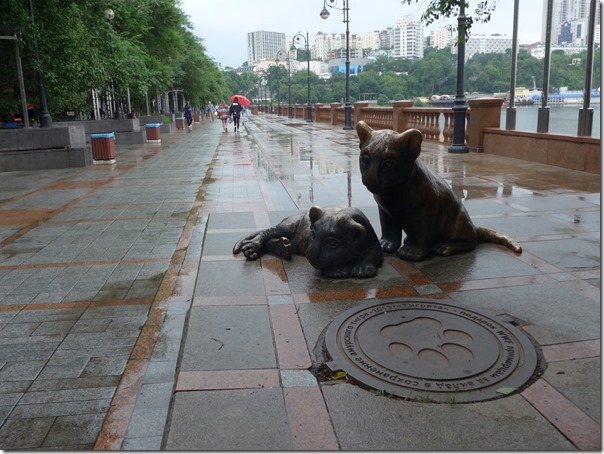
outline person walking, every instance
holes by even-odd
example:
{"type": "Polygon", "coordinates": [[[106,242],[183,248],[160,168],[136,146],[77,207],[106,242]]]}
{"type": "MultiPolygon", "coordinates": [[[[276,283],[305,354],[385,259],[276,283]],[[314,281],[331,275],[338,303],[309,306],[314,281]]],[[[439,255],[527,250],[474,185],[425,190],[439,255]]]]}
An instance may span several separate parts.
{"type": "Polygon", "coordinates": [[[211,101],[208,101],[208,103],[206,107],[206,118],[210,117],[211,121],[214,121],[214,118],[216,110],[215,106],[213,105],[211,101]]]}
{"type": "Polygon", "coordinates": [[[241,112],[243,108],[239,102],[239,101],[238,97],[234,97],[231,105],[229,108],[229,113],[233,120],[234,126],[234,132],[237,132],[239,129],[239,127],[241,112]]]}
{"type": "Polygon", "coordinates": [[[227,133],[227,123],[230,117],[229,108],[223,99],[218,106],[217,110],[217,114],[222,123],[223,131],[227,133]]]}
{"type": "Polygon", "coordinates": [[[193,120],[192,115],[192,111],[188,101],[187,101],[183,109],[184,111],[184,117],[186,120],[189,130],[192,130],[192,124],[193,120]]]}

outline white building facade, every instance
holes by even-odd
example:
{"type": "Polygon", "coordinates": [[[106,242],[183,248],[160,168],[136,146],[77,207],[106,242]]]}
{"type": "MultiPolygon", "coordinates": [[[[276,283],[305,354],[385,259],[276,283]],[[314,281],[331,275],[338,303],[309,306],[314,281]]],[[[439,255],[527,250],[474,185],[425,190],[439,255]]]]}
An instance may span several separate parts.
{"type": "MultiPolygon", "coordinates": [[[[512,38],[506,35],[471,35],[465,44],[465,59],[466,61],[476,54],[497,53],[505,53],[507,49],[512,49],[512,38]]],[[[451,48],[451,53],[457,54],[458,50],[457,46],[453,45],[451,48]]]]}
{"type": "MultiPolygon", "coordinates": [[[[552,10],[552,44],[561,44],[564,42],[568,44],[581,45],[586,45],[588,29],[587,23],[590,10],[590,0],[554,0],[552,10]],[[571,28],[572,39],[568,40],[562,33],[565,23],[569,23],[571,28]]],[[[543,11],[541,37],[542,42],[546,42],[547,20],[547,14],[548,0],[543,0],[543,11]]],[[[596,19],[595,23],[598,24],[598,29],[596,35],[597,42],[599,42],[599,25],[601,23],[600,1],[596,6],[596,19]]]]}
{"type": "Polygon", "coordinates": [[[437,49],[441,49],[445,48],[450,45],[451,45],[452,41],[452,33],[450,29],[443,27],[444,28],[439,28],[431,30],[430,34],[431,40],[431,46],[437,49]]]}
{"type": "Polygon", "coordinates": [[[252,64],[262,60],[274,60],[277,53],[280,50],[286,49],[286,37],[285,33],[266,31],[257,31],[247,33],[247,55],[248,63],[252,64]]]}
{"type": "Polygon", "coordinates": [[[419,59],[423,58],[424,50],[424,26],[422,22],[413,16],[409,15],[398,20],[393,28],[393,57],[400,58],[415,59],[419,59]]]}

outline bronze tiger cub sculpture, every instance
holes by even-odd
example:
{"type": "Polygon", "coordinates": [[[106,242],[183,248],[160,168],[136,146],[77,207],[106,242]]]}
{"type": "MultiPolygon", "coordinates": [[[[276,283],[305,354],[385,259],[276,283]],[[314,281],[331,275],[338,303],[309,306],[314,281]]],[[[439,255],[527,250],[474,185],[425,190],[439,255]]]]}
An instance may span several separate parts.
{"type": "Polygon", "coordinates": [[[382,250],[389,253],[394,252],[402,259],[412,261],[422,261],[431,253],[443,256],[474,250],[478,243],[488,242],[500,244],[520,254],[521,246],[513,239],[492,229],[475,226],[465,208],[445,180],[434,174],[421,162],[417,159],[421,151],[422,133],[414,128],[399,134],[391,130],[374,130],[361,120],[355,127],[360,140],[360,169],[363,183],[373,195],[378,205],[382,236],[380,242],[382,250]],[[402,230],[407,235],[401,247],[402,230]]]}
{"type": "Polygon", "coordinates": [[[293,216],[284,219],[277,225],[257,232],[239,240],[232,249],[234,254],[243,253],[248,260],[257,260],[265,251],[290,260],[293,254],[305,255],[312,266],[320,271],[323,276],[330,278],[367,278],[375,276],[383,261],[383,257],[378,238],[367,217],[358,208],[340,207],[331,207],[321,208],[314,205],[307,213],[293,216]]]}

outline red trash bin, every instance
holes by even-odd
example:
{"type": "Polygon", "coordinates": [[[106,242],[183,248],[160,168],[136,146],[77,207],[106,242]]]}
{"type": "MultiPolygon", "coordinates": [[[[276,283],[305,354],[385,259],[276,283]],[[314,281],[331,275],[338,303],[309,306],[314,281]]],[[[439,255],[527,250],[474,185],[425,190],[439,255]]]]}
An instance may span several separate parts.
{"type": "Polygon", "coordinates": [[[154,124],[147,124],[145,125],[146,129],[146,140],[147,142],[156,143],[161,143],[160,132],[161,123],[156,123],[154,124]]]}
{"type": "Polygon", "coordinates": [[[113,131],[112,133],[91,134],[91,143],[93,164],[112,164],[116,162],[116,158],[115,135],[113,131]]]}
{"type": "Polygon", "coordinates": [[[176,120],[176,128],[179,129],[185,129],[185,118],[183,117],[178,117],[174,120],[176,120]]]}

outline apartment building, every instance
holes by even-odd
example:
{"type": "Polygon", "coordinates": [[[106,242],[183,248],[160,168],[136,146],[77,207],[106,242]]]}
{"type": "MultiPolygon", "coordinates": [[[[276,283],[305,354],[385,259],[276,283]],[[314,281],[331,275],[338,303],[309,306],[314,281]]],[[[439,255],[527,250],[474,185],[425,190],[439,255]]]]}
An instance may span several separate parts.
{"type": "Polygon", "coordinates": [[[433,29],[430,33],[431,43],[431,47],[438,49],[442,49],[447,47],[451,44],[453,39],[452,32],[449,28],[443,27],[441,28],[433,29]]]}
{"type": "Polygon", "coordinates": [[[280,50],[286,49],[286,37],[285,33],[266,31],[257,31],[247,33],[247,57],[249,64],[268,59],[274,60],[277,53],[280,50]]]}
{"type": "Polygon", "coordinates": [[[397,20],[393,28],[393,57],[412,59],[419,59],[423,58],[424,48],[424,25],[419,19],[411,15],[407,15],[397,20]]]}
{"type": "MultiPolygon", "coordinates": [[[[552,44],[560,44],[587,45],[588,20],[590,9],[590,0],[554,0],[552,7],[552,44]]],[[[541,37],[543,43],[546,39],[546,33],[548,0],[543,0],[543,11],[541,37]]],[[[597,33],[595,34],[597,42],[599,42],[599,26],[601,22],[601,6],[599,1],[596,6],[596,23],[598,27],[597,33]]]]}
{"type": "MultiPolygon", "coordinates": [[[[476,54],[497,53],[505,53],[507,49],[512,49],[512,37],[505,35],[476,35],[472,34],[466,42],[465,45],[465,59],[466,61],[476,54]]],[[[450,51],[454,54],[457,54],[458,50],[457,46],[452,46],[450,51]]]]}

